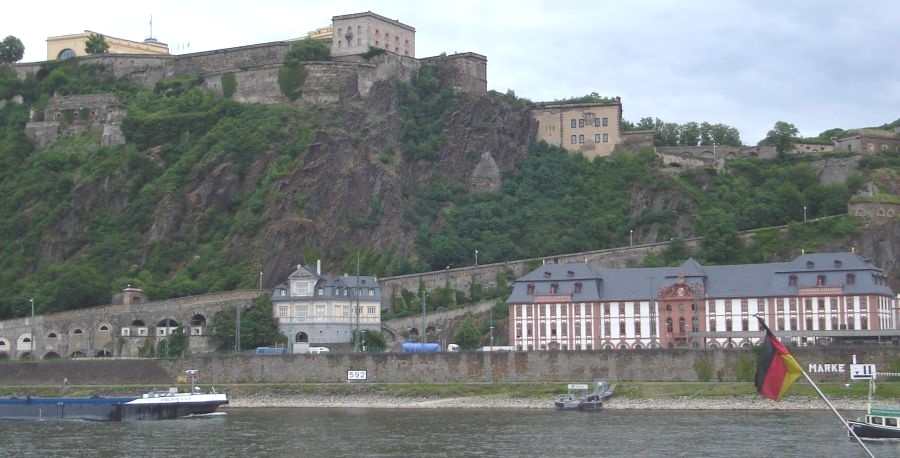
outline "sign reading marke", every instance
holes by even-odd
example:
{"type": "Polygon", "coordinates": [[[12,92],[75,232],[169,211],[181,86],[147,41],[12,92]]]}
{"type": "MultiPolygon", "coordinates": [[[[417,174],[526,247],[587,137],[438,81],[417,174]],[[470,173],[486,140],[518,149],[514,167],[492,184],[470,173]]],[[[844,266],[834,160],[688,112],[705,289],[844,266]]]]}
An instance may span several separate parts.
{"type": "Polygon", "coordinates": [[[808,366],[808,372],[813,373],[842,373],[846,371],[846,364],[816,363],[810,363],[808,366]]]}

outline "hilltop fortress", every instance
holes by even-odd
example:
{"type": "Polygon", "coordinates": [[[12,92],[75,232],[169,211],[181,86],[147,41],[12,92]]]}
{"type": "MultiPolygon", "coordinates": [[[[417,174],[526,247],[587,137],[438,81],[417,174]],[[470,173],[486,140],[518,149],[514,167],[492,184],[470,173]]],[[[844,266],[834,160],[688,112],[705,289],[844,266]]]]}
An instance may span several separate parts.
{"type": "MultiPolygon", "coordinates": [[[[183,78],[199,78],[201,87],[240,102],[272,104],[329,104],[368,98],[373,85],[384,82],[407,81],[425,64],[437,64],[456,90],[473,94],[487,93],[487,59],[484,55],[468,52],[422,58],[415,57],[415,28],[369,11],[332,17],[332,26],[317,29],[301,39],[321,39],[331,47],[332,61],[303,63],[307,73],[301,96],[293,101],[279,87],[278,72],[284,65],[284,58],[295,39],[180,55],[169,55],[167,46],[150,37],[142,43],[109,37],[110,54],[85,55],[84,43],[92,32],[48,38],[48,59],[78,57],[79,64],[98,63],[113,76],[152,91],[161,82],[183,78]],[[372,48],[383,49],[384,53],[368,58],[363,55],[372,48]]],[[[654,148],[665,170],[676,172],[692,168],[723,170],[726,159],[741,157],[771,158],[777,156],[773,146],[698,146],[654,147],[654,131],[623,132],[622,127],[622,102],[618,96],[604,103],[544,104],[530,110],[537,125],[535,138],[583,155],[589,159],[606,156],[623,149],[634,151],[646,147],[654,148]]],[[[118,125],[128,113],[111,94],[55,96],[43,111],[33,112],[25,130],[41,150],[62,136],[85,130],[102,133],[102,145],[123,144],[126,140],[118,125]]],[[[833,145],[797,145],[792,154],[845,151],[863,154],[900,148],[900,140],[896,133],[864,133],[836,140],[833,145]]],[[[51,71],[47,62],[14,64],[19,79],[31,74],[40,79],[51,71]]]]}

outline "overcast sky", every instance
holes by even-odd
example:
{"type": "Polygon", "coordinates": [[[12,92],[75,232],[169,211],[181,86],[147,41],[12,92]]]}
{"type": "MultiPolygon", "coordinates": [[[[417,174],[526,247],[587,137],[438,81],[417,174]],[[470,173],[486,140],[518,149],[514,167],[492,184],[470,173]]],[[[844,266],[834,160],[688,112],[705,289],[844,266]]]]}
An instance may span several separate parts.
{"type": "Polygon", "coordinates": [[[794,124],[803,136],[815,136],[827,129],[877,126],[900,119],[900,2],[857,0],[777,1],[621,1],[462,0],[444,1],[403,0],[312,2],[299,0],[79,1],[17,1],[5,4],[0,21],[0,36],[15,35],[26,47],[24,62],[46,60],[46,37],[90,31],[139,42],[151,35],[168,46],[173,55],[289,39],[330,24],[332,16],[371,11],[415,27],[417,58],[456,52],[475,52],[488,57],[488,88],[502,92],[512,89],[517,95],[537,102],[590,94],[622,98],[624,119],[634,122],[647,116],[681,124],[693,121],[725,124],[739,129],[744,144],[756,144],[779,120],[794,124]]]}

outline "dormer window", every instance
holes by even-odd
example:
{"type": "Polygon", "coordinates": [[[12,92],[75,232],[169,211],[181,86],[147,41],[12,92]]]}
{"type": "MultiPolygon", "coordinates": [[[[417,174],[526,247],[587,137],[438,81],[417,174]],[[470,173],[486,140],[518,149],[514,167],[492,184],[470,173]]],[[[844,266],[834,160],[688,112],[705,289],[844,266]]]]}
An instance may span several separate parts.
{"type": "Polygon", "coordinates": [[[567,272],[567,277],[574,277],[574,272],[570,270],[568,271],[567,272]]]}
{"type": "Polygon", "coordinates": [[[550,278],[551,277],[551,273],[549,271],[545,271],[544,273],[544,277],[546,278],[550,278]]]}
{"type": "Polygon", "coordinates": [[[534,285],[532,284],[527,284],[526,289],[528,295],[533,295],[534,293],[534,285]]]}
{"type": "Polygon", "coordinates": [[[788,281],[788,285],[791,286],[797,286],[797,276],[795,275],[790,275],[788,281]]]}
{"type": "Polygon", "coordinates": [[[846,276],[846,284],[850,285],[855,284],[855,274],[851,273],[848,273],[846,276]]]}
{"type": "Polygon", "coordinates": [[[581,293],[582,291],[582,284],[581,282],[577,282],[574,286],[574,293],[577,294],[581,293]]]}
{"type": "Polygon", "coordinates": [[[825,284],[825,275],[818,275],[817,278],[817,286],[824,286],[825,284]]]}
{"type": "Polygon", "coordinates": [[[814,263],[813,261],[807,261],[806,263],[806,267],[809,268],[813,268],[815,264],[814,263]]]}
{"type": "Polygon", "coordinates": [[[842,265],[842,261],[838,260],[835,260],[834,263],[834,267],[841,267],[842,265]]]}
{"type": "Polygon", "coordinates": [[[552,283],[550,287],[550,293],[553,294],[557,294],[558,292],[559,285],[556,283],[552,283]]]}

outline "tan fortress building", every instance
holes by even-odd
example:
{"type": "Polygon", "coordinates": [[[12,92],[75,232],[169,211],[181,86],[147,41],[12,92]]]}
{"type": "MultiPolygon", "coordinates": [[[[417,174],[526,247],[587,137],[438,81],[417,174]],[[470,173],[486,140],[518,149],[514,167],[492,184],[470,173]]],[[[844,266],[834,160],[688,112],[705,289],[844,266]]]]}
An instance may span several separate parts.
{"type": "Polygon", "coordinates": [[[532,115],[538,123],[537,141],[543,140],[552,145],[559,146],[573,152],[580,152],[589,159],[611,155],[616,146],[621,140],[621,126],[622,106],[620,97],[616,97],[614,102],[608,103],[545,105],[532,111],[532,115]]]}
{"type": "MultiPolygon", "coordinates": [[[[47,60],[60,60],[78,56],[87,56],[85,49],[88,38],[95,33],[86,29],[83,33],[57,36],[47,38],[47,60]]],[[[169,55],[168,45],[151,38],[138,42],[113,37],[101,34],[109,46],[108,53],[115,54],[136,54],[169,55]]]]}
{"type": "Polygon", "coordinates": [[[377,47],[398,55],[409,57],[415,57],[415,28],[395,20],[370,12],[365,12],[332,17],[332,28],[333,35],[331,53],[333,57],[366,53],[370,46],[377,47]]]}

